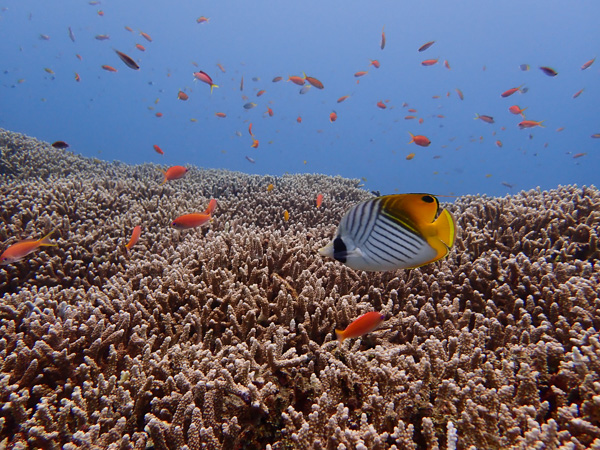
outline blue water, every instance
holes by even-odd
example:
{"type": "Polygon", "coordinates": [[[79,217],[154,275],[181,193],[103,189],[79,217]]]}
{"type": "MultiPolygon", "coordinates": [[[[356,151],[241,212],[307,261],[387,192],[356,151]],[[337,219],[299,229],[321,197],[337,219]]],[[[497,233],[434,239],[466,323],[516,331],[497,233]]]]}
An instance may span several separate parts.
{"type": "Polygon", "coordinates": [[[61,0],[60,5],[46,1],[2,0],[0,4],[0,127],[50,141],[65,140],[73,151],[82,155],[134,163],[188,164],[263,174],[312,172],[364,179],[366,188],[386,193],[424,191],[440,194],[484,193],[498,195],[539,186],[545,189],[568,183],[600,185],[600,140],[590,136],[600,132],[600,60],[583,72],[580,65],[600,54],[600,1],[525,1],[354,1],[251,2],[245,1],[104,1],[94,6],[85,1],[61,0]],[[302,71],[324,82],[325,90],[311,89],[303,96],[292,82],[272,83],[274,76],[302,75],[302,71]],[[507,111],[514,103],[525,109],[528,120],[544,120],[545,128],[517,129],[522,118],[507,111]],[[193,71],[205,70],[219,86],[211,94],[208,84],[193,81],[193,71]],[[142,69],[134,71],[120,61],[113,49],[118,49],[136,59],[142,69]],[[427,136],[432,142],[428,148],[408,144],[410,132],[427,136]],[[529,92],[501,99],[500,93],[523,84],[529,92]],[[541,65],[556,68],[558,76],[550,78],[537,68],[541,65]],[[494,116],[494,125],[473,119],[476,113],[494,116]],[[413,107],[424,123],[403,119],[413,107]],[[253,150],[248,128],[250,122],[260,146],[253,150]],[[422,54],[416,49],[429,40],[437,42],[422,54]],[[440,57],[438,64],[425,68],[420,61],[440,57]],[[176,99],[179,89],[190,95],[188,102],[176,99]],[[117,74],[102,70],[103,63],[116,67],[117,74]],[[384,49],[379,48],[384,25],[387,43],[384,49]],[[380,100],[390,100],[385,111],[375,105],[380,100]],[[162,157],[152,150],[155,143],[166,152],[162,157]],[[379,70],[369,65],[371,58],[381,61],[379,70]],[[248,111],[242,106],[252,100],[258,106],[248,111]],[[196,24],[199,15],[209,17],[209,23],[196,24]],[[97,34],[109,34],[110,40],[96,41],[97,34]],[[328,120],[332,110],[339,115],[335,124],[328,120]],[[154,40],[148,43],[138,32],[147,32],[154,40]],[[366,77],[354,78],[354,72],[368,70],[366,77]],[[341,95],[352,95],[344,103],[335,102],[341,95]],[[465,101],[459,99],[454,88],[463,90],[465,101]],[[147,47],[144,53],[135,48],[136,42],[147,47]],[[530,71],[520,71],[520,64],[530,64],[530,71]],[[69,39],[68,26],[72,28],[76,42],[69,39]],[[227,118],[217,118],[214,112],[226,112],[227,118]],[[574,100],[573,94],[584,87],[584,92],[574,100]],[[263,96],[255,97],[259,89],[267,90],[263,96]],[[265,115],[268,105],[275,116],[265,115]]]}

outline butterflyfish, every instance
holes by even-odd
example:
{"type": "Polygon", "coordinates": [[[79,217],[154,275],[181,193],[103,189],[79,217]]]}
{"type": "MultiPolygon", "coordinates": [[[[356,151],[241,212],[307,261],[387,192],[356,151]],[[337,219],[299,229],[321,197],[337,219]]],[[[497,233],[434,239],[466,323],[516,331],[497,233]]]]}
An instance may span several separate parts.
{"type": "Polygon", "coordinates": [[[342,218],[335,236],[331,242],[319,251],[321,255],[335,259],[356,270],[381,271],[414,268],[431,263],[447,256],[455,241],[456,227],[452,215],[445,209],[440,210],[439,202],[434,195],[423,193],[409,193],[383,196],[364,201],[350,208],[342,218]]]}

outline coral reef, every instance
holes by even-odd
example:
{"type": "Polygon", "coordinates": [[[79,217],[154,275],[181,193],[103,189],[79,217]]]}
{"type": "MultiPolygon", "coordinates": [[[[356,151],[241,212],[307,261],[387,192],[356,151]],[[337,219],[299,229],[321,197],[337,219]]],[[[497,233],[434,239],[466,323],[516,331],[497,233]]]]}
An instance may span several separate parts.
{"type": "Polygon", "coordinates": [[[419,269],[367,274],[321,258],[316,251],[330,239],[345,208],[370,196],[353,180],[315,175],[260,177],[231,172],[191,168],[185,178],[162,186],[157,165],[130,166],[79,157],[28,137],[0,130],[0,194],[2,198],[0,240],[9,245],[18,239],[41,236],[55,228],[56,247],[42,249],[20,263],[0,267],[0,448],[214,449],[218,448],[447,449],[600,449],[600,335],[599,262],[600,192],[592,187],[565,186],[548,192],[534,190],[503,198],[463,197],[446,206],[455,214],[460,235],[449,258],[419,269]],[[333,332],[368,310],[382,311],[388,318],[379,330],[339,346],[333,332]],[[204,210],[212,197],[219,201],[214,221],[201,229],[178,231],[168,226],[176,215],[204,210]],[[128,252],[123,248],[133,227],[140,223],[143,231],[139,243],[128,252]],[[321,209],[313,205],[318,192],[326,196],[321,209]]]}

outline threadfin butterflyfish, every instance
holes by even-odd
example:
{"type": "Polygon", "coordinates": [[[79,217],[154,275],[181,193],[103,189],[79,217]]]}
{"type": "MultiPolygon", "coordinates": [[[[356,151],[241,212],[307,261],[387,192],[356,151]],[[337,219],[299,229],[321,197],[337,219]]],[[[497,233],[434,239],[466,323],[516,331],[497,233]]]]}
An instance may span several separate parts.
{"type": "Polygon", "coordinates": [[[414,268],[431,263],[447,256],[454,243],[456,235],[456,227],[452,215],[445,209],[440,210],[439,201],[434,195],[422,193],[410,193],[383,196],[364,201],[350,208],[342,218],[334,238],[330,243],[319,251],[321,255],[335,259],[356,270],[381,271],[414,268]]]}

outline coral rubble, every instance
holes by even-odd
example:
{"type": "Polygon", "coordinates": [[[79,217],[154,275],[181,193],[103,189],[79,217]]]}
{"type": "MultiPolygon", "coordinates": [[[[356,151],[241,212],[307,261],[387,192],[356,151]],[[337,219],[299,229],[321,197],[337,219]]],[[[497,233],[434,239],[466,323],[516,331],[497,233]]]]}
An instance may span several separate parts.
{"type": "Polygon", "coordinates": [[[357,181],[316,175],[266,177],[192,168],[184,179],[161,186],[162,176],[155,165],[131,166],[83,158],[20,135],[0,130],[1,241],[6,245],[56,229],[57,247],[45,248],[19,263],[0,267],[0,448],[199,449],[203,448],[510,449],[600,449],[600,336],[599,261],[600,193],[596,188],[568,186],[545,192],[535,190],[504,198],[464,197],[447,206],[456,217],[459,230],[457,244],[447,259],[419,269],[367,274],[321,258],[316,250],[329,241],[345,208],[371,195],[357,187],[357,181]],[[333,332],[368,310],[382,311],[388,318],[379,330],[339,346],[333,332]],[[176,215],[203,210],[212,197],[219,201],[214,221],[199,230],[176,231],[169,224],[176,215]],[[128,252],[124,248],[132,228],[139,223],[143,231],[139,243],[128,252]],[[326,197],[320,210],[313,206],[317,192],[326,197]]]}

